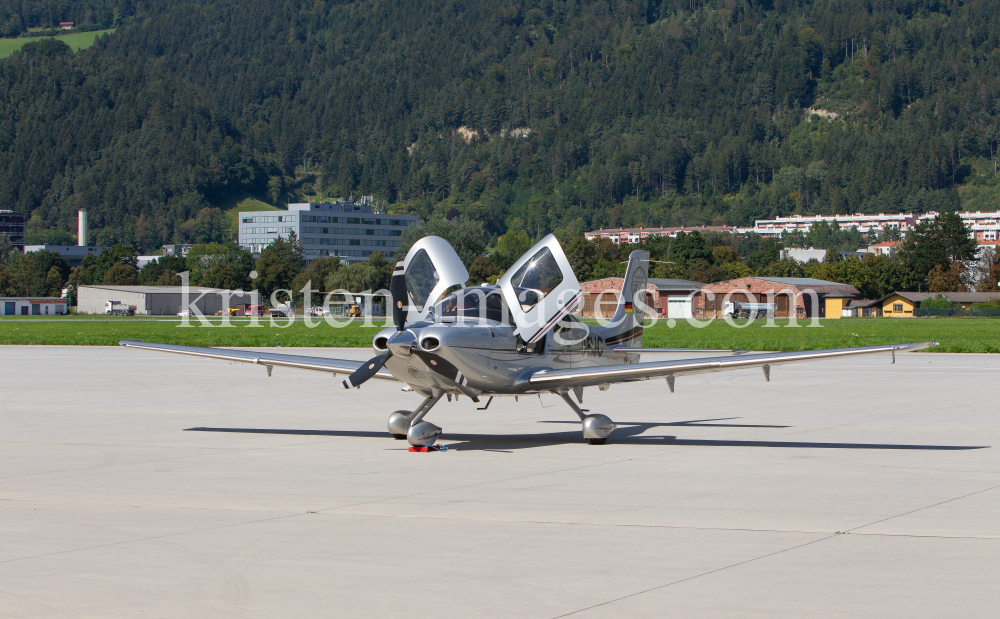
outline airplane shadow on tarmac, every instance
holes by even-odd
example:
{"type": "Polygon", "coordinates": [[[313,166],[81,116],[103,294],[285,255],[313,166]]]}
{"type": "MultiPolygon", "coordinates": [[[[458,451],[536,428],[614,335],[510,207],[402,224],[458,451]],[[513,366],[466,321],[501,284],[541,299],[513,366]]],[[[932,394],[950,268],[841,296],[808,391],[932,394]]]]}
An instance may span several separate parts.
{"type": "MultiPolygon", "coordinates": [[[[683,439],[668,435],[643,435],[646,431],[660,427],[769,428],[782,429],[790,426],[706,423],[731,420],[739,418],[723,418],[664,423],[644,423],[616,422],[618,428],[609,440],[609,444],[671,446],[803,448],[824,449],[928,450],[959,450],[982,449],[989,446],[917,445],[909,444],[850,443],[753,440],[683,439]]],[[[462,450],[503,451],[571,444],[585,444],[578,429],[574,431],[521,434],[478,434],[444,433],[441,437],[449,449],[462,450]]],[[[194,427],[184,431],[341,437],[354,438],[391,438],[387,432],[361,431],[274,429],[194,427]]],[[[541,421],[545,423],[579,425],[579,421],[541,421]]],[[[400,441],[401,448],[407,444],[400,441]]]]}

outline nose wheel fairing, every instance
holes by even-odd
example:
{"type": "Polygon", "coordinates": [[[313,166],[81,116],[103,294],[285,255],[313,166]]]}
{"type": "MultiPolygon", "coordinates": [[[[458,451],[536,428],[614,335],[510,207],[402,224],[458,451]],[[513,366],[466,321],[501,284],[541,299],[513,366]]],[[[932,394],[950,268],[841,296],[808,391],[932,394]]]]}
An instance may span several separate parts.
{"type": "Polygon", "coordinates": [[[412,445],[416,447],[427,447],[433,445],[442,433],[441,428],[429,422],[423,421],[423,418],[445,393],[441,390],[435,389],[431,395],[424,399],[420,406],[414,411],[399,410],[390,415],[387,424],[388,432],[398,440],[406,439],[412,445]]]}

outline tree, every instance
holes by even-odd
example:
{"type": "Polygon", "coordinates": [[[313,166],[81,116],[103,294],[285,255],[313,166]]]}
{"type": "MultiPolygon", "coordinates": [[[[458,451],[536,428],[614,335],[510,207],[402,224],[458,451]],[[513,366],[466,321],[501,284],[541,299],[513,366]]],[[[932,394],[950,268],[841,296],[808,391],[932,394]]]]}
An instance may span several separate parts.
{"type": "Polygon", "coordinates": [[[970,236],[970,231],[957,213],[947,212],[939,215],[932,220],[921,221],[907,237],[900,249],[899,256],[909,267],[918,283],[929,283],[929,273],[937,267],[941,267],[936,274],[938,285],[951,286],[955,284],[952,273],[952,263],[974,260],[977,252],[977,242],[970,236]]]}
{"type": "Polygon", "coordinates": [[[13,257],[17,254],[17,250],[14,248],[8,235],[0,232],[0,264],[5,265],[9,264],[13,257]]]}
{"type": "Polygon", "coordinates": [[[61,297],[63,284],[65,280],[57,267],[53,265],[50,269],[47,274],[45,282],[45,286],[48,290],[47,294],[51,297],[61,297]]]}
{"type": "Polygon", "coordinates": [[[345,290],[356,293],[368,290],[373,292],[379,289],[380,275],[375,267],[367,262],[355,262],[339,269],[331,275],[327,282],[327,290],[345,290]]]}
{"type": "Polygon", "coordinates": [[[920,307],[923,309],[948,309],[954,307],[953,303],[942,295],[938,295],[937,297],[932,297],[921,302],[920,307]]]}
{"type": "MultiPolygon", "coordinates": [[[[242,249],[233,243],[210,243],[192,246],[184,260],[184,268],[190,272],[190,282],[195,285],[218,287],[213,284],[224,282],[234,286],[220,286],[229,289],[237,289],[248,290],[251,286],[249,274],[254,268],[252,256],[248,251],[242,249]],[[211,280],[205,279],[211,271],[211,280]]],[[[165,263],[166,268],[176,268],[174,263],[165,263]]]]}
{"type": "Polygon", "coordinates": [[[965,273],[961,263],[954,262],[946,267],[939,265],[934,266],[928,276],[928,290],[932,292],[966,292],[967,288],[964,282],[964,278],[965,273]]]}
{"type": "Polygon", "coordinates": [[[12,276],[8,267],[4,264],[0,263],[0,296],[17,296],[12,276]]]}
{"type": "Polygon", "coordinates": [[[261,253],[256,265],[258,277],[254,282],[261,295],[261,299],[269,299],[274,292],[281,289],[289,289],[296,276],[302,271],[304,264],[303,249],[294,232],[287,239],[279,238],[265,248],[261,253]]]}
{"type": "Polygon", "coordinates": [[[467,268],[482,254],[487,245],[488,239],[482,223],[459,217],[450,220],[444,219],[434,219],[412,225],[405,230],[400,238],[400,245],[394,254],[398,259],[402,259],[416,241],[426,236],[438,236],[449,242],[467,268]]]}
{"type": "Polygon", "coordinates": [[[488,256],[479,256],[469,269],[470,278],[469,280],[470,284],[475,285],[482,283],[495,283],[504,271],[488,256]]]}
{"type": "Polygon", "coordinates": [[[976,284],[976,290],[980,292],[995,292],[1000,290],[1000,252],[992,248],[988,248],[984,251],[980,261],[980,275],[976,284]]]}
{"type": "Polygon", "coordinates": [[[183,283],[181,276],[176,272],[170,269],[165,269],[158,278],[152,285],[159,286],[181,286],[183,283]]]}
{"type": "Polygon", "coordinates": [[[199,285],[207,287],[231,290],[243,290],[247,287],[249,279],[247,275],[239,268],[239,265],[229,264],[219,264],[210,268],[202,274],[199,285]]]}
{"type": "Polygon", "coordinates": [[[523,231],[509,232],[498,238],[495,260],[498,266],[505,270],[511,266],[531,248],[534,244],[528,235],[523,231]]]}
{"type": "Polygon", "coordinates": [[[138,285],[138,272],[134,265],[123,262],[115,262],[105,271],[102,283],[106,285],[138,285]]]}
{"type": "Polygon", "coordinates": [[[329,291],[325,284],[333,274],[342,266],[339,258],[335,256],[317,258],[309,262],[307,266],[295,277],[292,283],[291,290],[295,293],[297,302],[301,305],[305,304],[301,291],[308,285],[313,291],[320,292],[329,291]]]}
{"type": "MultiPolygon", "coordinates": [[[[138,252],[133,246],[126,244],[117,244],[101,252],[94,265],[93,278],[93,283],[105,283],[105,273],[114,265],[120,263],[124,264],[137,273],[138,252]]],[[[118,273],[125,273],[119,268],[118,273]]]]}
{"type": "MultiPolygon", "coordinates": [[[[577,279],[582,282],[591,280],[591,272],[598,259],[598,252],[596,244],[592,241],[588,241],[582,235],[571,239],[565,247],[564,251],[577,279]]],[[[499,270],[499,264],[498,266],[492,260],[490,263],[499,270]]],[[[484,279],[481,281],[488,281],[484,279]]]]}
{"type": "Polygon", "coordinates": [[[797,261],[791,258],[785,258],[773,262],[764,267],[762,275],[773,277],[804,277],[804,271],[802,265],[797,261]]]}
{"type": "Polygon", "coordinates": [[[741,262],[739,255],[733,247],[726,245],[718,245],[712,248],[712,253],[713,261],[718,264],[725,264],[741,262]]]}
{"type": "Polygon", "coordinates": [[[150,261],[139,270],[138,278],[141,285],[157,285],[156,283],[164,272],[169,271],[176,274],[187,270],[185,258],[181,256],[169,255],[171,256],[162,256],[155,260],[150,261]]]}
{"type": "Polygon", "coordinates": [[[379,251],[375,251],[369,257],[368,264],[373,267],[378,275],[378,280],[376,286],[373,290],[388,289],[393,271],[394,265],[387,261],[384,254],[379,251]]]}
{"type": "Polygon", "coordinates": [[[780,259],[780,246],[772,239],[763,239],[756,250],[747,257],[746,262],[747,266],[751,269],[754,274],[762,274],[770,264],[780,259]]]}

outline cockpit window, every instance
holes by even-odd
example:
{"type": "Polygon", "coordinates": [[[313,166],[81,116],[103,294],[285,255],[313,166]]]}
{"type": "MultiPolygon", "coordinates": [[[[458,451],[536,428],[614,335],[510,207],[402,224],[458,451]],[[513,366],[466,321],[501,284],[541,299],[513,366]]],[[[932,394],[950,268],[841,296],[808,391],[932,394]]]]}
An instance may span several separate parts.
{"type": "Polygon", "coordinates": [[[498,290],[486,288],[469,288],[460,290],[445,297],[438,305],[435,314],[439,317],[456,317],[460,316],[472,318],[483,318],[503,323],[503,304],[501,295],[498,290]]]}
{"type": "Polygon", "coordinates": [[[421,249],[416,253],[406,269],[405,278],[408,293],[416,306],[416,311],[422,311],[428,297],[439,281],[440,277],[432,261],[425,250],[421,249]]]}
{"type": "Polygon", "coordinates": [[[563,280],[562,272],[548,247],[544,247],[516,271],[510,280],[516,291],[522,311],[528,311],[540,302],[543,297],[561,284],[563,280]]]}

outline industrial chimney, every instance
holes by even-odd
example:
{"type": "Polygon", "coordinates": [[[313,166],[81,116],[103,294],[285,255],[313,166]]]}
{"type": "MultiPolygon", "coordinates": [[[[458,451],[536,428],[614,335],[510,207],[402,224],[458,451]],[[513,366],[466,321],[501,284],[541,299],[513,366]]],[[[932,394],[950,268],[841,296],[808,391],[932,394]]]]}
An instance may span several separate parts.
{"type": "Polygon", "coordinates": [[[88,245],[87,238],[87,212],[81,209],[78,213],[78,246],[86,247],[88,245]]]}

